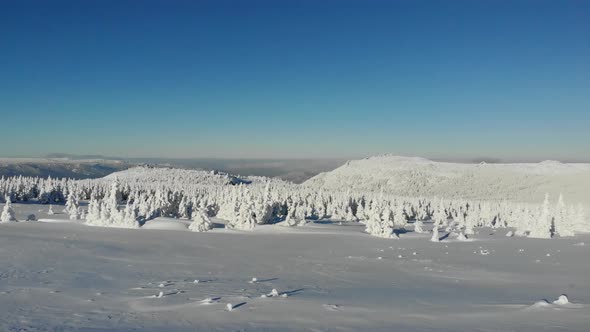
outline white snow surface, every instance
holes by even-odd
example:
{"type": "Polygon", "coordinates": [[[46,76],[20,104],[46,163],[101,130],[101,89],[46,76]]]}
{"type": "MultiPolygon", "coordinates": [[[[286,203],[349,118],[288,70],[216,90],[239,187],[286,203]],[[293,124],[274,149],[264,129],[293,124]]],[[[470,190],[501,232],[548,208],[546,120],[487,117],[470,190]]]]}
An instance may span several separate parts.
{"type": "Polygon", "coordinates": [[[546,192],[553,197],[563,194],[571,203],[581,203],[590,208],[590,164],[568,164],[555,161],[547,161],[536,163],[487,164],[483,163],[477,164],[438,162],[418,157],[405,157],[390,155],[383,155],[347,162],[342,166],[330,172],[321,173],[305,182],[307,186],[329,189],[347,189],[365,192],[383,192],[405,197],[443,197],[447,199],[460,198],[482,200],[505,200],[523,202],[541,202],[546,192]]]}
{"type": "MultiPolygon", "coordinates": [[[[204,234],[187,230],[188,219],[155,218],[139,229],[120,229],[84,226],[81,221],[69,221],[67,215],[59,212],[51,219],[68,221],[63,223],[28,222],[0,224],[0,331],[304,331],[533,331],[548,330],[587,331],[587,319],[590,315],[590,289],[587,278],[590,273],[590,256],[587,247],[575,244],[590,241],[589,234],[546,240],[512,237],[483,227],[466,242],[448,239],[438,243],[428,241],[430,234],[407,233],[398,240],[382,239],[365,235],[363,224],[352,222],[340,225],[326,221],[289,229],[276,225],[260,225],[252,232],[230,230],[218,227],[204,234]],[[568,301],[552,302],[567,293],[568,301]],[[225,307],[232,304],[231,314],[225,307]]],[[[36,211],[42,221],[46,217],[37,204],[14,204],[17,219],[36,211]]]]}

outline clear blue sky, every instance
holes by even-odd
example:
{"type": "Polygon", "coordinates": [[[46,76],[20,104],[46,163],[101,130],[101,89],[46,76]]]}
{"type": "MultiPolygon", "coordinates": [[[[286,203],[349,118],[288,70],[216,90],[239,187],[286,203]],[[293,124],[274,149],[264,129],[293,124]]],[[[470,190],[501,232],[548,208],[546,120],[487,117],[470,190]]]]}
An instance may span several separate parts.
{"type": "Polygon", "coordinates": [[[386,152],[444,158],[467,157],[590,159],[590,1],[320,1],[217,1],[109,1],[53,1],[0,0],[0,156],[39,156],[50,152],[155,157],[354,157],[386,152]]]}

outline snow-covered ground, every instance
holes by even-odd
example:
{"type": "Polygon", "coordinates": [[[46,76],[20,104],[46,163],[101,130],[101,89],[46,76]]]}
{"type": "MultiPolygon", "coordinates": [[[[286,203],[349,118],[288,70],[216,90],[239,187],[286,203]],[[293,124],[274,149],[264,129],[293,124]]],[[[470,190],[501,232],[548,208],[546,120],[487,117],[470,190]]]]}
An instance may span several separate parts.
{"type": "Polygon", "coordinates": [[[159,218],[148,221],[141,229],[120,229],[85,226],[79,221],[72,222],[54,205],[55,215],[46,215],[48,205],[14,204],[17,218],[23,220],[28,213],[35,213],[43,222],[0,223],[0,331],[286,331],[564,331],[587,331],[590,314],[590,249],[590,234],[547,240],[506,237],[507,229],[482,228],[465,243],[449,237],[438,243],[429,242],[430,234],[405,233],[397,240],[372,237],[363,232],[364,227],[357,223],[338,224],[324,221],[300,227],[283,227],[279,225],[261,225],[250,233],[223,229],[223,221],[214,219],[215,229],[204,234],[186,231],[187,220],[159,218]],[[552,304],[561,294],[567,294],[570,304],[552,304]]]}

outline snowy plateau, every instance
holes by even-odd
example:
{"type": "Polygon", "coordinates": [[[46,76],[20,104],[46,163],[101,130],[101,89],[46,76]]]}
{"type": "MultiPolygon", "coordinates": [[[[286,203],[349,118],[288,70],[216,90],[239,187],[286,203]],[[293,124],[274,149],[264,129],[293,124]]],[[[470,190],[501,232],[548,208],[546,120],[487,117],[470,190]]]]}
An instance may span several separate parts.
{"type": "Polygon", "coordinates": [[[321,173],[301,184],[259,176],[238,176],[222,172],[153,167],[135,167],[90,180],[10,175],[0,178],[0,331],[183,331],[587,331],[590,314],[590,164],[566,164],[553,161],[524,164],[469,164],[436,162],[425,159],[384,155],[348,162],[333,171],[321,173]]]}

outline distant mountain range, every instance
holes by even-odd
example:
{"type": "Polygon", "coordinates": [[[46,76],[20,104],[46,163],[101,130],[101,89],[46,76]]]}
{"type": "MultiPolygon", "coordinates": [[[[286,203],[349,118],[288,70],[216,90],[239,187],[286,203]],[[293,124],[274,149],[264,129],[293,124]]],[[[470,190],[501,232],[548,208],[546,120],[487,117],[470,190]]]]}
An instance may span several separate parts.
{"type": "Polygon", "coordinates": [[[45,177],[49,176],[59,178],[72,178],[76,179],[91,178],[98,178],[103,177],[114,172],[129,168],[131,164],[121,161],[113,160],[95,159],[73,160],[65,158],[0,158],[0,176],[32,176],[45,177]]]}

